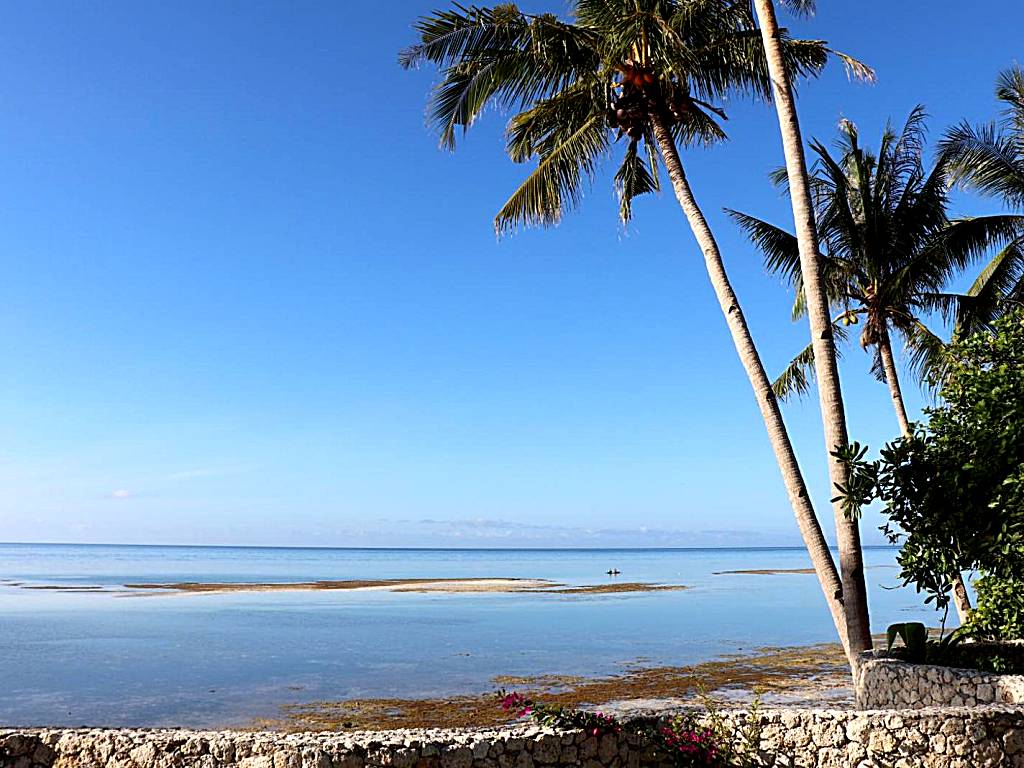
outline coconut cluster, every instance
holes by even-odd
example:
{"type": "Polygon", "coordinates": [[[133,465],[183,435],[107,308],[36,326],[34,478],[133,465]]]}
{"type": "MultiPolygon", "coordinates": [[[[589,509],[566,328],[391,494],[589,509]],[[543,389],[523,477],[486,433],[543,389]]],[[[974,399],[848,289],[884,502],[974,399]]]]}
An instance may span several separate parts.
{"type": "Polygon", "coordinates": [[[621,78],[614,87],[607,114],[608,126],[618,130],[618,137],[626,135],[635,142],[645,135],[651,113],[665,106],[667,122],[680,122],[690,107],[690,97],[682,87],[670,81],[659,81],[649,69],[628,62],[620,68],[621,78]]]}

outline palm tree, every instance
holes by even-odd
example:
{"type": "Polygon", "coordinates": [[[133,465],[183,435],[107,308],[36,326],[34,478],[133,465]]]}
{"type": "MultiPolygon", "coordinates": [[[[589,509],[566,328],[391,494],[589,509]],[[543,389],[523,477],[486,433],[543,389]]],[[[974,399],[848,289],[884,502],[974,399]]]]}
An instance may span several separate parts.
{"type": "MultiPolygon", "coordinates": [[[[829,319],[840,339],[845,339],[848,326],[862,323],[860,347],[873,353],[872,372],[887,383],[902,434],[909,435],[911,430],[893,352],[893,336],[901,339],[921,377],[941,367],[944,342],[925,325],[924,318],[936,308],[957,316],[959,326],[973,327],[975,312],[989,318],[993,310],[973,296],[948,293],[945,286],[992,244],[1024,232],[1024,217],[1006,215],[950,220],[947,213],[949,202],[949,162],[943,155],[926,171],[922,157],[925,141],[924,110],[916,107],[899,133],[887,125],[876,155],[861,146],[856,126],[846,120],[841,124],[837,158],[820,141],[810,144],[816,157],[809,179],[818,240],[824,248],[822,278],[833,317],[829,319]]],[[[789,279],[795,290],[794,318],[807,312],[806,287],[802,280],[798,239],[780,228],[744,213],[729,212],[765,255],[766,268],[789,279]]],[[[814,373],[816,350],[810,345],[797,355],[773,386],[780,398],[807,391],[814,373]]],[[[961,578],[956,586],[958,610],[966,612],[970,607],[961,578]]],[[[781,169],[774,174],[775,181],[784,186],[787,176],[781,169]]]]}
{"type": "MultiPolygon", "coordinates": [[[[461,7],[435,12],[416,23],[421,42],[403,51],[400,61],[407,67],[424,61],[439,65],[443,76],[430,97],[430,117],[440,132],[442,146],[453,148],[458,132],[466,130],[490,103],[517,112],[508,126],[507,152],[514,161],[537,160],[537,166],[499,211],[494,224],[499,232],[530,224],[554,225],[580,200],[585,183],[596,176],[601,160],[610,155],[617,140],[626,138],[615,180],[621,201],[621,217],[628,221],[634,198],[659,189],[659,158],[698,245],[738,353],[752,385],[792,506],[841,639],[847,646],[843,588],[818,522],[773,391],[723,263],[716,240],[694,196],[679,153],[679,146],[706,145],[726,138],[720,122],[725,114],[713,103],[729,91],[766,99],[771,93],[761,42],[748,5],[727,0],[577,0],[573,5],[574,23],[565,22],[550,14],[527,15],[510,3],[492,8],[461,7]]],[[[779,32],[784,64],[798,78],[818,73],[831,52],[821,41],[795,40],[779,32]]]]}
{"type": "MultiPolygon", "coordinates": [[[[974,128],[965,122],[949,131],[940,146],[943,155],[947,156],[955,178],[968,188],[1002,199],[1008,208],[1024,212],[1024,69],[1018,65],[1001,73],[997,79],[995,96],[1003,105],[1001,121],[974,128]]],[[[969,291],[968,314],[963,333],[990,327],[992,321],[1007,308],[1024,303],[1024,235],[1009,241],[980,275],[969,291]]]]}
{"type": "MultiPolygon", "coordinates": [[[[833,327],[830,321],[828,301],[822,278],[822,267],[811,199],[808,173],[793,92],[793,72],[785,60],[782,34],[777,21],[773,0],[754,0],[783,146],[799,250],[799,261],[805,292],[826,446],[829,457],[829,473],[834,490],[848,486],[848,469],[838,458],[838,454],[849,442],[838,370],[833,327]]],[[[864,575],[863,558],[858,521],[847,514],[837,499],[833,504],[836,527],[852,664],[856,665],[860,653],[872,647],[870,624],[864,575]]],[[[806,15],[813,13],[816,0],[779,0],[795,12],[806,15]]],[[[854,62],[849,62],[855,75],[867,78],[874,76],[870,71],[854,62]]]]}

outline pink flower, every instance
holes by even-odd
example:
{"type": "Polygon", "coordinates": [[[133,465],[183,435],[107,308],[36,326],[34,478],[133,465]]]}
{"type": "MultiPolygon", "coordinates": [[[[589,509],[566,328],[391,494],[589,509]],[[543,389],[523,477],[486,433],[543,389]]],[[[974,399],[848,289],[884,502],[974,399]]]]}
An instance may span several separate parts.
{"type": "Polygon", "coordinates": [[[502,708],[507,711],[513,709],[521,709],[528,703],[524,695],[517,693],[511,693],[504,696],[501,701],[502,708]]]}

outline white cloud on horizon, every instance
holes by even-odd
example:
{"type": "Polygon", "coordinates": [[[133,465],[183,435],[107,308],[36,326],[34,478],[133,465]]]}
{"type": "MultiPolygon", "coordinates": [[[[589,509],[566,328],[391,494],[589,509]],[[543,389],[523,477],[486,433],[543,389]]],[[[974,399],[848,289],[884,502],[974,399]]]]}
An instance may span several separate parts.
{"type": "MultiPolygon", "coordinates": [[[[377,520],[384,529],[402,533],[402,539],[420,539],[426,546],[447,543],[463,546],[525,546],[608,547],[795,546],[801,543],[797,531],[779,530],[689,529],[657,528],[646,525],[631,527],[590,527],[537,523],[484,518],[448,519],[422,518],[424,519],[377,520]]],[[[371,533],[364,528],[358,532],[364,536],[371,533]]]]}

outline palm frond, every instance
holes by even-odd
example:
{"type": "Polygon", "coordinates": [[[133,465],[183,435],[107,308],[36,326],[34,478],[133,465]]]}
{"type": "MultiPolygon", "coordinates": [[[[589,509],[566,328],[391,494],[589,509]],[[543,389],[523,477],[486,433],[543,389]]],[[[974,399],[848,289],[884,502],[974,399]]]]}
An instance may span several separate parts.
{"type": "Polygon", "coordinates": [[[1011,242],[999,251],[982,270],[968,291],[961,311],[957,314],[954,337],[960,338],[980,330],[990,328],[995,319],[1006,312],[1011,302],[1015,303],[1024,288],[1024,237],[1011,242]]]}
{"type": "MultiPolygon", "coordinates": [[[[685,55],[672,62],[675,73],[690,80],[697,95],[708,100],[719,98],[727,92],[739,92],[767,102],[771,97],[772,87],[767,68],[762,38],[755,27],[712,38],[702,47],[684,49],[685,55]]],[[[818,76],[824,69],[832,52],[822,40],[792,39],[784,29],[782,33],[782,52],[785,65],[794,83],[806,78],[818,76]]]]}
{"type": "Polygon", "coordinates": [[[816,0],[780,0],[780,4],[788,10],[796,15],[803,17],[812,17],[816,11],[816,0]]]}
{"type": "Polygon", "coordinates": [[[506,133],[506,150],[510,159],[517,163],[525,162],[539,156],[549,154],[560,144],[576,132],[583,123],[598,115],[597,107],[602,99],[595,91],[595,87],[588,83],[577,82],[548,99],[537,101],[532,108],[519,113],[510,121],[506,133]]]}
{"type": "Polygon", "coordinates": [[[526,17],[511,3],[499,6],[493,9],[470,6],[454,3],[451,10],[438,10],[417,20],[413,27],[420,35],[420,42],[405,48],[399,53],[399,64],[408,69],[425,62],[446,66],[456,62],[476,51],[498,48],[517,39],[526,23],[526,17]]]}
{"type": "Polygon", "coordinates": [[[808,393],[814,380],[815,372],[813,347],[809,344],[797,355],[792,360],[772,384],[772,388],[779,400],[784,402],[793,397],[802,397],[808,393]]]}
{"type": "Polygon", "coordinates": [[[873,68],[863,62],[848,54],[834,49],[828,48],[828,54],[835,57],[840,60],[849,79],[872,83],[876,81],[876,74],[873,68]]]}
{"type": "MultiPolygon", "coordinates": [[[[785,402],[795,396],[802,397],[809,392],[815,376],[814,355],[813,346],[809,344],[796,355],[772,384],[773,391],[780,400],[785,402]]],[[[837,320],[833,320],[833,331],[838,340],[844,341],[848,338],[846,328],[837,320]]],[[[837,345],[836,350],[838,358],[842,356],[841,346],[837,345]]]]}
{"type": "Polygon", "coordinates": [[[921,292],[917,298],[917,306],[926,312],[938,314],[946,322],[957,322],[959,318],[963,316],[969,303],[970,297],[966,294],[936,291],[937,292],[921,292]]]}
{"type": "MultiPolygon", "coordinates": [[[[939,292],[952,277],[975,263],[994,248],[1000,248],[1024,235],[1024,216],[1006,214],[965,218],[954,220],[934,233],[920,238],[920,245],[910,251],[911,259],[893,271],[890,278],[893,293],[908,295],[915,291],[939,292]]],[[[912,228],[904,225],[903,232],[912,228]]]]}
{"type": "Polygon", "coordinates": [[[700,100],[691,99],[692,108],[686,112],[683,119],[676,122],[672,127],[672,135],[678,145],[685,146],[709,146],[726,141],[728,137],[725,131],[712,115],[725,119],[725,113],[720,109],[700,100]]]}
{"type": "Polygon", "coordinates": [[[781,275],[790,285],[794,285],[800,277],[800,258],[797,238],[788,232],[763,220],[735,210],[726,208],[725,211],[747,236],[750,240],[764,255],[765,268],[771,273],[781,275]]]}
{"type": "Polygon", "coordinates": [[[1011,135],[999,135],[995,124],[973,127],[965,122],[949,131],[940,145],[940,152],[947,157],[956,180],[985,194],[1002,197],[1011,205],[1024,206],[1024,152],[1011,135]]]}
{"type": "Polygon", "coordinates": [[[946,355],[946,343],[919,320],[915,320],[907,332],[903,334],[908,367],[917,380],[932,392],[937,391],[945,377],[946,355]]]}
{"type": "Polygon", "coordinates": [[[1004,103],[1003,117],[1008,129],[1017,133],[1019,137],[1024,137],[1024,69],[1019,64],[999,74],[997,80],[995,93],[998,100],[1004,103]]]}
{"type": "Polygon", "coordinates": [[[638,148],[639,141],[633,140],[629,144],[621,165],[615,177],[615,184],[620,200],[620,218],[623,224],[628,224],[632,217],[632,200],[641,195],[658,191],[658,181],[656,175],[656,165],[652,173],[644,158],[639,155],[638,148]]]}
{"type": "Polygon", "coordinates": [[[598,161],[608,148],[608,133],[602,116],[591,116],[573,132],[541,158],[537,167],[504,204],[495,219],[495,228],[499,235],[520,226],[540,225],[549,226],[558,224],[567,209],[577,206],[582,198],[582,184],[593,177],[598,161]]]}
{"type": "Polygon", "coordinates": [[[526,107],[536,100],[550,97],[576,81],[593,73],[599,62],[592,35],[580,28],[560,21],[552,15],[527,16],[513,4],[498,5],[493,8],[457,5],[452,10],[436,12],[419,20],[420,43],[405,49],[400,55],[400,63],[408,68],[426,60],[442,68],[442,79],[432,91],[428,107],[428,121],[438,129],[442,146],[453,150],[459,130],[465,132],[489,104],[505,109],[526,107]]]}

